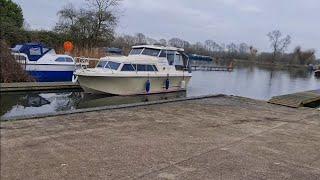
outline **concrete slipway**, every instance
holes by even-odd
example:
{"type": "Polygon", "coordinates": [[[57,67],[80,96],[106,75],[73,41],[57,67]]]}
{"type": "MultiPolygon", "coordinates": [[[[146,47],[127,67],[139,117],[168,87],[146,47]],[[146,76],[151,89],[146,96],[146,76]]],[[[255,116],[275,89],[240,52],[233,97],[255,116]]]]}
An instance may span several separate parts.
{"type": "Polygon", "coordinates": [[[238,97],[221,96],[215,97],[118,109],[113,109],[17,121],[1,122],[1,179],[320,179],[320,112],[316,110],[303,108],[293,109],[254,100],[238,97]]]}

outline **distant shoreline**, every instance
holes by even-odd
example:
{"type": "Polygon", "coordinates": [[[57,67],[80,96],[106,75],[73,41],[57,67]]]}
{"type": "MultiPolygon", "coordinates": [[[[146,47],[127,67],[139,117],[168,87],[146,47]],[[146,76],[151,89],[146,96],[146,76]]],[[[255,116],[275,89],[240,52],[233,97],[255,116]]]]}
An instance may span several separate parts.
{"type": "Polygon", "coordinates": [[[254,61],[239,59],[234,59],[234,62],[237,63],[249,64],[254,65],[258,65],[272,67],[284,69],[282,68],[308,68],[308,66],[306,65],[291,64],[287,64],[271,63],[266,63],[262,62],[254,61]]]}

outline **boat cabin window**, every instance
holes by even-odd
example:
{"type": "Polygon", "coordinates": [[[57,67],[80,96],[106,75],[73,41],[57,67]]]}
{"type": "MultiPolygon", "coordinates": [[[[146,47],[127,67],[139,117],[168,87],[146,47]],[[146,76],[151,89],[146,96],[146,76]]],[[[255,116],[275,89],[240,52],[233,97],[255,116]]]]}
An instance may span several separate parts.
{"type": "Polygon", "coordinates": [[[65,58],[66,62],[74,62],[72,58],[67,57],[65,58]]]}
{"type": "Polygon", "coordinates": [[[59,57],[54,61],[59,62],[65,62],[65,58],[63,57],[59,57]]]}
{"type": "Polygon", "coordinates": [[[158,71],[157,67],[155,65],[145,64],[124,64],[121,70],[122,71],[146,71],[151,72],[158,71]]]}
{"type": "Polygon", "coordinates": [[[167,51],[167,58],[169,65],[173,65],[174,63],[175,51],[167,51]]]}
{"type": "Polygon", "coordinates": [[[177,65],[182,65],[183,66],[184,65],[183,60],[183,59],[180,53],[178,54],[176,54],[176,58],[174,64],[177,65]]]}
{"type": "Polygon", "coordinates": [[[131,64],[124,64],[121,70],[122,71],[135,71],[135,67],[131,64]]]}
{"type": "Polygon", "coordinates": [[[99,61],[99,62],[96,67],[99,68],[104,68],[107,63],[107,61],[99,61]]]}
{"type": "Polygon", "coordinates": [[[157,49],[145,48],[142,53],[143,55],[156,56],[157,57],[159,55],[160,51],[161,50],[157,49]]]}
{"type": "Polygon", "coordinates": [[[129,54],[130,55],[137,55],[141,54],[141,53],[143,49],[144,48],[134,48],[134,50],[133,48],[129,54]]]}
{"type": "Polygon", "coordinates": [[[158,71],[157,67],[154,65],[152,65],[152,66],[154,70],[154,71],[158,71]]]}
{"type": "Polygon", "coordinates": [[[159,56],[160,57],[167,57],[167,50],[161,50],[161,52],[159,56]]]}
{"type": "Polygon", "coordinates": [[[137,71],[158,71],[157,67],[155,65],[141,64],[137,64],[136,67],[137,71]]]}
{"type": "Polygon", "coordinates": [[[59,57],[54,61],[59,62],[74,62],[72,58],[66,57],[59,57]]]}
{"type": "Polygon", "coordinates": [[[120,63],[110,61],[109,60],[105,66],[105,68],[112,69],[113,70],[117,70],[119,68],[120,64],[120,63]]]}
{"type": "Polygon", "coordinates": [[[39,47],[33,47],[29,49],[29,54],[32,55],[42,55],[41,48],[39,47]]]}

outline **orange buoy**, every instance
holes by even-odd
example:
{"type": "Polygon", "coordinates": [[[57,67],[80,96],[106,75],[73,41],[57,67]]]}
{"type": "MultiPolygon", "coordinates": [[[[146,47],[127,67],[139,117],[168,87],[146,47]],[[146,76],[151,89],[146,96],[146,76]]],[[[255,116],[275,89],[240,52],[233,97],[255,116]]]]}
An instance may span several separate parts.
{"type": "Polygon", "coordinates": [[[63,47],[64,45],[64,50],[65,52],[69,52],[70,53],[73,49],[74,47],[72,43],[73,42],[68,41],[64,42],[64,43],[63,47]]]}

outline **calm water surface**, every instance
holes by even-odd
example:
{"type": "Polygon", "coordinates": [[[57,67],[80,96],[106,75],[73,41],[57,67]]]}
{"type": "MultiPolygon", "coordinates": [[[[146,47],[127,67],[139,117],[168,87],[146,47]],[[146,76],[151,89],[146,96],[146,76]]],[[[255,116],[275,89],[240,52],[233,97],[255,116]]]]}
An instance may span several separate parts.
{"type": "Polygon", "coordinates": [[[187,92],[139,96],[124,97],[120,96],[90,95],[79,91],[61,92],[5,93],[1,94],[1,99],[0,116],[3,118],[25,115],[47,113],[92,107],[132,103],[176,98],[181,97],[214,94],[224,94],[241,96],[263,100],[267,100],[274,96],[302,91],[320,89],[320,79],[315,78],[312,72],[299,69],[285,70],[279,70],[254,66],[239,66],[232,72],[211,72],[199,71],[193,72],[193,76],[188,87],[187,92]]]}

